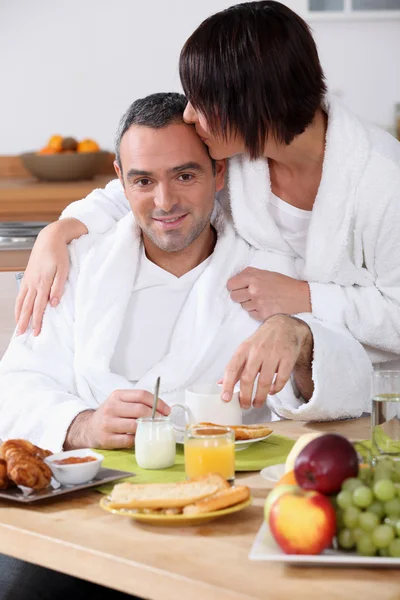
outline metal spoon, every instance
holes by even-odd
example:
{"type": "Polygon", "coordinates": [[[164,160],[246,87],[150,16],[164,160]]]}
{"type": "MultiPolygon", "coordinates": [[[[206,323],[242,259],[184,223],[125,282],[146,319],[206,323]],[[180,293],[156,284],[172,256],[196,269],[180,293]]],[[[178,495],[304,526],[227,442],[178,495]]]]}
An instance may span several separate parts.
{"type": "Polygon", "coordinates": [[[154,420],[157,406],[159,390],[160,386],[160,377],[158,377],[156,383],[154,395],[153,405],[152,412],[152,420],[154,420]]]}

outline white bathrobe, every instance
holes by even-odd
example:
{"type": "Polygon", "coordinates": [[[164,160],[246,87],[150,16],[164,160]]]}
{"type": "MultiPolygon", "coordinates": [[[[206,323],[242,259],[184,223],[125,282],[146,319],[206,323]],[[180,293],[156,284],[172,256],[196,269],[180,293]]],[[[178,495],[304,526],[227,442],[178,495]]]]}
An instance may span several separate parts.
{"type": "MultiPolygon", "coordinates": [[[[255,331],[259,324],[230,299],[225,283],[227,278],[249,265],[279,270],[291,276],[294,268],[293,258],[254,249],[237,235],[220,210],[216,212],[214,224],[218,233],[218,240],[210,262],[193,287],[174,327],[168,354],[135,384],[110,370],[110,365],[132,291],[140,253],[140,233],[130,212],[108,234],[84,236],[70,245],[71,270],[63,297],[58,308],[48,307],[45,312],[42,333],[36,338],[29,332],[13,339],[0,365],[0,438],[21,437],[54,451],[61,449],[68,427],[77,414],[88,409],[96,409],[114,390],[135,388],[153,391],[156,377],[161,376],[160,396],[171,405],[182,401],[185,388],[196,382],[214,382],[223,375],[224,368],[239,344],[255,331]]],[[[293,419],[324,420],[359,416],[368,408],[371,365],[364,349],[351,335],[335,325],[326,326],[309,315],[305,315],[314,336],[313,375],[315,390],[311,400],[305,403],[289,382],[281,393],[269,398],[269,404],[276,415],[293,419]]],[[[251,410],[245,415],[247,423],[270,419],[269,407],[251,410]]]]}
{"type": "MultiPolygon", "coordinates": [[[[312,309],[314,317],[346,327],[366,348],[373,363],[398,359],[394,354],[400,354],[400,145],[392,136],[373,126],[363,123],[343,106],[339,100],[332,98],[327,102],[328,122],[325,157],[322,178],[313,210],[308,236],[305,260],[297,257],[295,277],[310,282],[312,309]]],[[[293,251],[283,238],[267,208],[271,193],[268,165],[265,159],[251,162],[244,156],[237,156],[229,160],[228,181],[220,202],[230,203],[235,228],[240,236],[255,248],[271,250],[282,255],[294,256],[293,251]]],[[[104,232],[130,210],[120,182],[116,179],[103,190],[95,190],[84,200],[72,204],[63,213],[63,217],[74,217],[82,221],[90,232],[104,232]]]]}

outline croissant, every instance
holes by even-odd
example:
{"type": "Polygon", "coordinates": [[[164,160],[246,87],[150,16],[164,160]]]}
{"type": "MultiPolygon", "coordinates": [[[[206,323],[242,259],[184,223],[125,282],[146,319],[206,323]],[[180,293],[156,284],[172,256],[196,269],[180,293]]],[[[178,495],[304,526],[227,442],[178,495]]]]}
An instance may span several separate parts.
{"type": "Polygon", "coordinates": [[[7,474],[7,464],[5,460],[1,459],[0,460],[0,490],[4,490],[8,488],[12,483],[8,477],[7,474]]]}
{"type": "Polygon", "coordinates": [[[46,488],[50,482],[52,474],[50,468],[44,463],[43,459],[52,453],[48,450],[44,450],[25,440],[17,439],[4,442],[0,449],[0,453],[7,466],[7,475],[9,479],[17,485],[39,490],[46,488]]]}

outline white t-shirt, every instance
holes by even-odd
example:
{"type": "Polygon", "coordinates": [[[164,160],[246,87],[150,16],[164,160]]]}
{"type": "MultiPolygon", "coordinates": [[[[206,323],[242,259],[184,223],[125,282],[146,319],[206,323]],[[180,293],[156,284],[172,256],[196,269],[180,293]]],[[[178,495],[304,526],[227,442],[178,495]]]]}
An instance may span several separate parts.
{"type": "Polygon", "coordinates": [[[148,259],[142,245],[142,249],[132,294],[125,315],[121,331],[110,366],[112,371],[121,375],[130,381],[135,383],[167,354],[175,324],[185,302],[193,286],[211,260],[211,256],[196,267],[181,277],[177,277],[159,267],[148,259]]]}
{"type": "Polygon", "coordinates": [[[275,195],[271,193],[271,199],[269,203],[269,211],[280,231],[282,236],[291,247],[301,258],[305,258],[308,231],[312,213],[312,211],[303,210],[293,206],[284,201],[275,195]]]}

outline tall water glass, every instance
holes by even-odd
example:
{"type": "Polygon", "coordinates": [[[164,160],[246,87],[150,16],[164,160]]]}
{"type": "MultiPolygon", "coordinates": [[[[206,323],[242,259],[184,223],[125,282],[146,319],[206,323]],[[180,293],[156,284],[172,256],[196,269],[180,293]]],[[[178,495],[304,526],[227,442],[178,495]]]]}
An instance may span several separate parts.
{"type": "Polygon", "coordinates": [[[400,370],[383,370],[374,372],[372,378],[372,451],[375,460],[386,457],[390,457],[396,460],[400,460],[400,370]]]}

